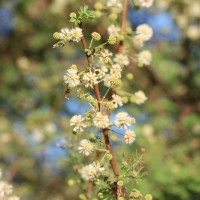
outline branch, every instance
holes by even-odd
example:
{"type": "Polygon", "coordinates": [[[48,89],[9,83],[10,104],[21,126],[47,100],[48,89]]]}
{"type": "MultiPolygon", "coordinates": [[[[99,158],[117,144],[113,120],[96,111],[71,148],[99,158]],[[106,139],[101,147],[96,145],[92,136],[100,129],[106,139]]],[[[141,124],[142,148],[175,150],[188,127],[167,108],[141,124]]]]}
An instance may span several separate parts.
{"type": "MultiPolygon", "coordinates": [[[[117,170],[117,166],[113,155],[112,150],[109,139],[108,132],[108,128],[104,129],[103,130],[103,134],[106,147],[110,154],[112,154],[112,159],[110,161],[111,167],[113,171],[115,177],[118,178],[119,175],[117,170]]],[[[95,84],[93,87],[94,89],[97,101],[99,102],[101,101],[101,97],[98,84],[95,84]]],[[[124,197],[124,194],[118,192],[119,190],[119,188],[116,181],[114,186],[115,186],[114,190],[116,197],[124,197]]],[[[94,70],[92,61],[92,57],[86,53],[85,52],[88,64],[91,68],[92,72],[94,72],[94,70]]],[[[85,38],[83,33],[83,35],[81,39],[82,44],[84,51],[87,49],[87,46],[85,38]]],[[[82,23],[81,24],[80,22],[79,27],[82,28],[82,23]]],[[[100,110],[100,102],[99,105],[99,112],[100,110]]]]}

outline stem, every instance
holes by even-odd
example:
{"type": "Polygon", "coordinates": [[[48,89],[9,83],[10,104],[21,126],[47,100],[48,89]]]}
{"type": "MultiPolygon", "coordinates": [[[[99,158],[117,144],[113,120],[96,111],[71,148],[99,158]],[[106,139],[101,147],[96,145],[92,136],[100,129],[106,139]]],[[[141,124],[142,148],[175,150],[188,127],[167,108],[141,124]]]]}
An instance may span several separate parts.
{"type": "MultiPolygon", "coordinates": [[[[128,6],[128,0],[124,0],[124,2],[122,14],[121,28],[121,32],[124,32],[126,23],[127,10],[128,6]]],[[[118,49],[118,53],[122,53],[123,49],[123,43],[124,43],[122,39],[119,43],[118,49]]]]}
{"type": "MultiPolygon", "coordinates": [[[[122,13],[121,29],[122,34],[123,33],[125,29],[126,21],[127,12],[128,4],[128,0],[124,0],[124,3],[122,13]]],[[[123,47],[124,43],[122,39],[120,42],[119,40],[118,50],[117,48],[118,54],[121,54],[123,51],[123,47]]],[[[112,96],[114,94],[116,94],[116,90],[113,86],[111,89],[112,96]]]]}
{"type": "MultiPolygon", "coordinates": [[[[109,139],[108,132],[108,128],[104,129],[103,130],[103,134],[106,147],[110,154],[112,154],[112,160],[111,158],[110,162],[114,175],[116,178],[117,179],[119,175],[117,170],[117,166],[113,155],[112,150],[109,139]]],[[[115,193],[117,199],[119,197],[123,197],[125,196],[123,192],[121,192],[120,193],[121,189],[117,184],[117,182],[115,182],[114,185],[114,189],[113,189],[115,193]]],[[[101,97],[99,89],[98,84],[95,84],[93,87],[95,92],[96,98],[98,102],[101,102],[101,97]]],[[[92,72],[94,72],[94,70],[92,62],[92,57],[86,53],[86,56],[88,64],[91,68],[92,72]]],[[[82,45],[84,50],[88,48],[87,47],[86,41],[84,35],[83,35],[81,39],[82,45]]],[[[98,103],[99,109],[99,111],[101,107],[100,103],[98,103]]],[[[82,28],[82,23],[81,24],[80,22],[79,27],[82,28]]]]}

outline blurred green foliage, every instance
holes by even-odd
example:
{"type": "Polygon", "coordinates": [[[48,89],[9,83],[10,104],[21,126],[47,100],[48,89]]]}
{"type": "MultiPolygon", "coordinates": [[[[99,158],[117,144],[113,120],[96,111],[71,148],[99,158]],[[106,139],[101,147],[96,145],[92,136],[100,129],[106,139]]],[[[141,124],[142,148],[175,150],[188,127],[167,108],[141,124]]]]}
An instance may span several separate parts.
{"type": "MultiPolygon", "coordinates": [[[[63,136],[70,138],[71,129],[68,125],[69,120],[67,116],[70,115],[64,103],[64,88],[62,82],[62,78],[66,68],[74,62],[83,64],[82,55],[78,46],[69,45],[59,51],[52,48],[53,41],[52,36],[54,32],[67,25],[66,18],[70,12],[78,9],[81,5],[88,4],[92,6],[90,1],[55,0],[51,1],[27,0],[9,1],[5,0],[0,2],[1,9],[8,9],[13,18],[14,27],[12,31],[5,36],[0,36],[0,51],[1,55],[0,66],[1,73],[0,80],[0,166],[3,170],[8,181],[12,182],[15,187],[15,193],[25,199],[47,200],[77,199],[80,191],[76,184],[81,182],[76,173],[76,166],[80,161],[68,152],[63,156],[57,158],[52,154],[48,154],[47,149],[51,146],[55,151],[66,152],[55,145],[55,141],[62,141],[63,136]],[[70,179],[75,180],[75,185],[69,184],[70,179]]],[[[145,193],[151,193],[156,200],[198,200],[200,196],[200,180],[199,171],[200,161],[199,157],[200,139],[200,105],[199,100],[200,94],[199,51],[200,53],[199,41],[187,37],[187,29],[190,23],[199,22],[200,18],[192,16],[187,11],[188,1],[177,1],[173,0],[157,8],[170,10],[177,22],[184,9],[189,22],[185,27],[181,27],[182,33],[182,38],[180,42],[170,44],[164,41],[157,42],[150,46],[154,59],[152,67],[140,69],[132,65],[126,71],[134,74],[134,82],[128,85],[125,79],[125,86],[129,87],[130,93],[138,89],[143,89],[149,98],[145,106],[140,107],[130,104],[126,107],[138,120],[136,131],[138,137],[137,144],[127,147],[115,147],[115,152],[122,152],[121,148],[134,155],[137,148],[145,147],[145,167],[148,174],[139,184],[139,189],[145,193]]],[[[106,29],[106,23],[100,23],[101,27],[96,29],[106,29]]],[[[95,29],[90,24],[89,29],[95,29]]]]}

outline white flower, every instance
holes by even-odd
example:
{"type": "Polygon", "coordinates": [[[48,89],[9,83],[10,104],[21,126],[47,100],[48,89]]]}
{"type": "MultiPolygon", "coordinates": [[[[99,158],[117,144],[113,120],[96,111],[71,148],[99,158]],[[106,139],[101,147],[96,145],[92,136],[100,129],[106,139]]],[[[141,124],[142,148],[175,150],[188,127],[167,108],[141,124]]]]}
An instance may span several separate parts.
{"type": "Polygon", "coordinates": [[[114,123],[117,127],[126,129],[128,125],[129,126],[130,126],[132,121],[132,118],[127,114],[129,113],[124,112],[120,112],[116,114],[116,119],[114,123]]]}
{"type": "Polygon", "coordinates": [[[150,65],[152,60],[152,55],[150,51],[145,50],[141,51],[138,55],[138,61],[139,67],[142,67],[144,65],[150,65]]]}
{"type": "Polygon", "coordinates": [[[66,37],[69,39],[70,38],[68,38],[70,34],[70,30],[67,28],[63,28],[62,30],[61,28],[60,35],[61,40],[62,39],[66,37]]]}
{"type": "Polygon", "coordinates": [[[84,118],[80,115],[74,115],[70,120],[70,124],[71,126],[75,126],[73,130],[75,132],[83,132],[83,128],[87,127],[86,126],[84,122],[84,118]]]}
{"type": "Polygon", "coordinates": [[[126,130],[125,135],[124,133],[125,142],[126,144],[130,144],[134,142],[136,138],[136,136],[135,132],[130,130],[126,130]]]}
{"type": "Polygon", "coordinates": [[[105,75],[107,71],[108,73],[108,70],[106,66],[104,65],[102,65],[97,69],[95,71],[97,74],[98,78],[103,78],[105,75]]]}
{"type": "Polygon", "coordinates": [[[108,34],[112,36],[113,37],[118,37],[120,33],[120,29],[121,30],[119,27],[112,24],[112,25],[109,26],[107,30],[108,30],[108,34]]]}
{"type": "Polygon", "coordinates": [[[68,69],[66,75],[64,75],[64,79],[65,85],[66,83],[69,88],[73,88],[79,85],[80,83],[80,78],[77,74],[78,71],[74,69],[68,69]]]}
{"type": "Polygon", "coordinates": [[[115,108],[119,107],[117,106],[122,106],[123,105],[122,102],[122,98],[119,96],[115,94],[112,95],[112,100],[115,108]]]}
{"type": "Polygon", "coordinates": [[[110,74],[115,76],[117,78],[121,78],[122,67],[118,64],[114,64],[114,66],[113,64],[110,70],[110,74]]]}
{"type": "Polygon", "coordinates": [[[117,7],[121,8],[122,6],[122,4],[118,1],[120,0],[108,0],[107,3],[107,7],[117,7]]]}
{"type": "Polygon", "coordinates": [[[92,87],[96,84],[98,84],[97,78],[96,74],[92,72],[87,72],[89,73],[85,73],[82,79],[85,84],[85,87],[89,87],[94,88],[92,87]]]}
{"type": "Polygon", "coordinates": [[[93,150],[93,145],[89,140],[85,139],[84,139],[80,141],[80,146],[78,148],[79,152],[87,156],[89,156],[93,150]]]}
{"type": "Polygon", "coordinates": [[[137,37],[139,37],[144,41],[148,41],[153,35],[153,31],[151,27],[146,24],[141,24],[143,25],[139,25],[136,29],[136,33],[137,37]]]}
{"type": "Polygon", "coordinates": [[[97,162],[93,162],[92,164],[85,166],[79,171],[83,179],[88,180],[93,180],[99,176],[105,169],[106,168],[101,167],[99,163],[97,162]]]}
{"type": "Polygon", "coordinates": [[[112,75],[106,75],[103,80],[104,81],[104,85],[107,87],[110,87],[111,85],[111,80],[112,80],[114,76],[112,75]]]}
{"type": "Polygon", "coordinates": [[[139,105],[144,103],[147,99],[147,98],[143,91],[138,91],[134,93],[134,102],[139,105]]]}
{"type": "Polygon", "coordinates": [[[70,36],[69,36],[71,40],[75,42],[79,42],[83,36],[82,29],[77,27],[75,28],[70,30],[70,36]]]}
{"type": "Polygon", "coordinates": [[[16,196],[11,196],[7,199],[10,200],[20,200],[20,198],[16,196]]]}
{"type": "Polygon", "coordinates": [[[139,0],[139,5],[142,7],[147,7],[147,8],[151,6],[152,6],[152,5],[154,1],[155,0],[139,0]]]}
{"type": "Polygon", "coordinates": [[[104,63],[108,63],[110,60],[111,55],[112,57],[112,52],[108,52],[110,51],[106,49],[104,51],[100,52],[101,54],[100,58],[99,56],[100,61],[103,61],[104,63]]]}
{"type": "Polygon", "coordinates": [[[118,64],[124,66],[122,65],[127,66],[129,64],[129,60],[127,55],[120,54],[116,54],[114,60],[113,58],[114,62],[116,62],[118,64]]]}
{"type": "Polygon", "coordinates": [[[104,128],[102,129],[109,127],[110,126],[110,122],[108,116],[107,115],[103,115],[99,112],[97,112],[93,120],[94,126],[96,126],[98,128],[104,128]]]}
{"type": "Polygon", "coordinates": [[[11,189],[14,187],[6,182],[1,181],[0,184],[0,197],[3,197],[11,194],[13,190],[11,189]]]}

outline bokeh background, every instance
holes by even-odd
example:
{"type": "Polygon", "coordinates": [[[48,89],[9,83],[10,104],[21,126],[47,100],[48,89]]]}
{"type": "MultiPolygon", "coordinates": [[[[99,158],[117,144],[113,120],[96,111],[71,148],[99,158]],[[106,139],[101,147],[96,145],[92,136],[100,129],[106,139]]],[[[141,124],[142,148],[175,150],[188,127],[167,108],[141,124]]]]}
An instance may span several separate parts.
{"type": "MultiPolygon", "coordinates": [[[[75,62],[83,63],[84,53],[79,49],[79,44],[66,46],[62,49],[52,49],[53,41],[52,34],[64,27],[68,26],[67,18],[70,12],[78,9],[80,5],[88,4],[91,9],[95,1],[61,0],[0,0],[0,7],[0,139],[0,167],[4,173],[4,178],[13,184],[15,193],[23,200],[51,200],[78,199],[79,187],[69,185],[69,180],[79,181],[73,168],[76,158],[63,146],[72,135],[69,125],[69,117],[85,110],[85,106],[76,99],[71,98],[68,102],[64,97],[63,75],[68,67],[75,62]]],[[[154,38],[148,43],[147,47],[153,54],[153,62],[151,67],[139,68],[132,63],[127,69],[127,73],[134,73],[134,80],[128,83],[125,75],[124,81],[129,93],[140,89],[144,91],[148,97],[148,101],[141,106],[129,103],[124,107],[138,120],[135,129],[137,136],[137,141],[132,145],[119,147],[118,142],[114,142],[116,154],[122,150],[128,154],[134,154],[136,150],[145,147],[146,151],[144,158],[147,175],[139,183],[138,188],[145,193],[151,193],[155,200],[200,200],[200,194],[200,102],[200,2],[196,0],[175,0],[154,2],[153,8],[136,10],[129,6],[128,19],[133,28],[142,23],[148,23],[154,30],[154,38]]],[[[101,31],[107,28],[106,21],[99,21],[96,27],[95,22],[87,27],[88,31],[101,31]]],[[[135,51],[130,51],[131,56],[135,51]]]]}

